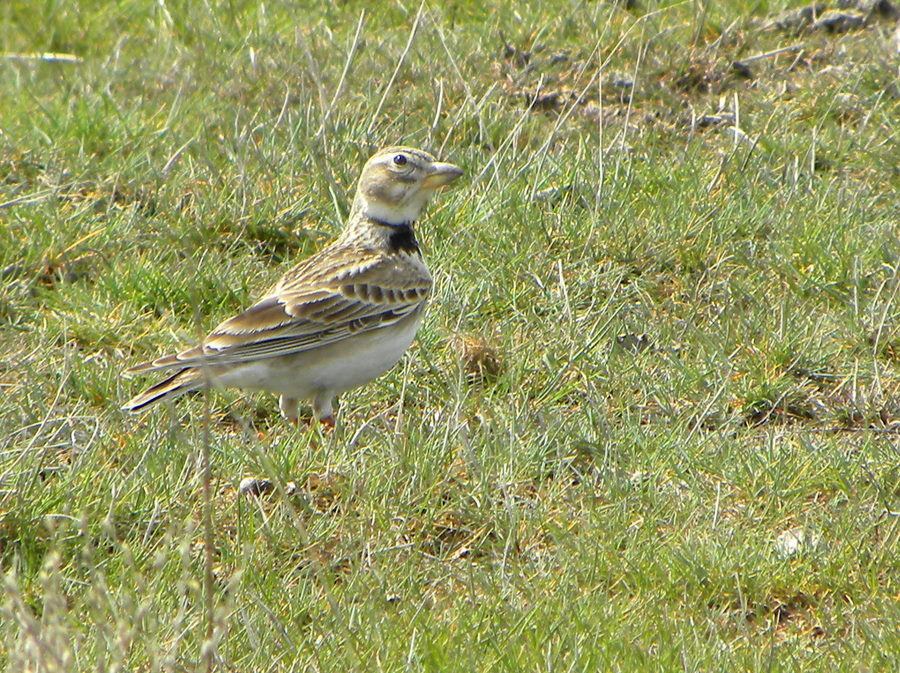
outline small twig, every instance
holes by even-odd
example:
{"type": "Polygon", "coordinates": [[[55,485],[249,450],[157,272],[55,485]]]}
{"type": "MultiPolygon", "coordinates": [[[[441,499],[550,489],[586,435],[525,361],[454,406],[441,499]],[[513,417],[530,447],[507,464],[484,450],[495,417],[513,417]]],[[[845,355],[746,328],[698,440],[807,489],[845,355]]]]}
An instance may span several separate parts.
{"type": "Polygon", "coordinates": [[[169,172],[173,165],[178,161],[185,151],[198,137],[194,136],[178,148],[168,159],[161,170],[161,174],[165,175],[169,172]]]}
{"type": "Polygon", "coordinates": [[[435,112],[430,131],[430,138],[433,138],[438,127],[443,107],[444,87],[443,80],[439,80],[438,83],[439,90],[438,91],[438,98],[435,112]]]}
{"type": "Polygon", "coordinates": [[[0,210],[20,205],[32,205],[53,196],[62,199],[73,198],[79,189],[95,187],[96,183],[92,181],[76,181],[31,193],[0,203],[0,210]]]}
{"type": "MultiPolygon", "coordinates": [[[[203,399],[203,421],[200,452],[200,470],[202,501],[202,533],[204,544],[204,555],[203,591],[205,632],[200,651],[200,660],[206,673],[212,673],[216,656],[214,578],[213,570],[214,562],[215,536],[213,521],[212,484],[210,448],[211,442],[211,394],[212,382],[205,351],[201,369],[204,378],[203,399]]],[[[202,333],[200,326],[199,305],[195,309],[195,319],[198,331],[202,333]]]]}
{"type": "Polygon", "coordinates": [[[323,119],[326,109],[326,96],[324,87],[321,76],[321,71],[312,54],[306,40],[300,32],[299,40],[309,67],[309,73],[316,87],[318,95],[320,113],[323,119]]]}
{"type": "Polygon", "coordinates": [[[212,497],[210,451],[210,388],[208,385],[204,392],[204,418],[201,454],[202,487],[203,499],[204,559],[204,577],[205,619],[206,623],[205,638],[201,651],[201,659],[204,663],[207,673],[212,673],[215,657],[215,613],[213,565],[214,542],[214,531],[212,517],[212,497]]]}
{"type": "Polygon", "coordinates": [[[804,47],[804,45],[795,45],[793,46],[785,47],[745,58],[735,61],[738,66],[743,65],[745,66],[751,63],[771,57],[779,55],[783,53],[795,53],[801,51],[804,47]]]}
{"type": "Polygon", "coordinates": [[[263,611],[277,629],[284,642],[292,651],[296,652],[297,648],[292,640],[288,631],[284,624],[278,617],[262,600],[256,593],[250,591],[250,596],[254,601],[263,611]]]}
{"type": "Polygon", "coordinates": [[[369,555],[372,556],[379,554],[387,553],[401,550],[413,548],[415,545],[415,543],[411,542],[409,543],[400,544],[392,546],[377,549],[369,551],[369,555]]]}
{"type": "Polygon", "coordinates": [[[55,190],[51,189],[45,189],[37,192],[19,197],[0,203],[0,210],[19,205],[29,205],[40,202],[53,194],[55,190]]]}
{"type": "Polygon", "coordinates": [[[7,60],[25,61],[36,61],[66,63],[79,64],[83,62],[83,59],[73,54],[45,52],[41,53],[23,54],[19,53],[6,53],[1,56],[7,60]]]}
{"type": "Polygon", "coordinates": [[[287,111],[290,100],[290,86],[287,86],[285,90],[285,94],[281,108],[278,116],[273,124],[273,128],[278,127],[281,123],[287,111]]]}

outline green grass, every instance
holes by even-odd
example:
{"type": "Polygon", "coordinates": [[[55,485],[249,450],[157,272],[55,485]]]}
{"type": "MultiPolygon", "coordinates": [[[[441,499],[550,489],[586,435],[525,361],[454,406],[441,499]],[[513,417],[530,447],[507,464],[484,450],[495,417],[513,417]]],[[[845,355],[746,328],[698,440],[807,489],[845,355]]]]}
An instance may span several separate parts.
{"type": "Polygon", "coordinates": [[[873,15],[864,28],[837,33],[769,27],[797,2],[564,3],[458,2],[432,6],[398,2],[377,10],[364,3],[10,1],[0,7],[0,395],[0,659],[9,671],[195,671],[347,671],[887,671],[900,669],[900,188],[895,18],[873,15]],[[361,165],[376,147],[399,142],[426,147],[466,169],[466,182],[437,201],[419,228],[438,288],[416,344],[402,363],[377,382],[343,397],[336,434],[297,431],[280,420],[273,396],[212,393],[207,444],[202,396],[133,416],[118,408],[143,383],[118,376],[127,365],[183,347],[248,302],[288,267],[337,235],[361,165]],[[236,494],[244,475],[268,475],[282,491],[258,500],[236,494]],[[784,532],[802,530],[807,542],[794,553],[782,550],[784,532]],[[211,452],[211,498],[203,497],[203,446],[211,452]],[[202,527],[205,503],[213,508],[213,549],[202,527]],[[13,56],[72,53],[75,63],[13,56]],[[751,78],[731,65],[747,58],[751,78]]]}

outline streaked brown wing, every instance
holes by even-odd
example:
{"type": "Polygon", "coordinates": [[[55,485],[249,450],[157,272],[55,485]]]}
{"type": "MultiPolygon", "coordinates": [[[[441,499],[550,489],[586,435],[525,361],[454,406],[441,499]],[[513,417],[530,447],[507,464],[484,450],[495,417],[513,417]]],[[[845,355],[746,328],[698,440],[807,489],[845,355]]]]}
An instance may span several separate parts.
{"type": "Polygon", "coordinates": [[[303,263],[290,272],[273,288],[273,292],[238,315],[225,321],[212,331],[202,345],[134,367],[129,372],[148,371],[206,364],[223,365],[294,354],[338,342],[354,335],[392,325],[418,310],[431,292],[431,279],[424,265],[415,265],[407,257],[371,250],[367,256],[351,258],[344,253],[319,256],[315,267],[303,263]]]}

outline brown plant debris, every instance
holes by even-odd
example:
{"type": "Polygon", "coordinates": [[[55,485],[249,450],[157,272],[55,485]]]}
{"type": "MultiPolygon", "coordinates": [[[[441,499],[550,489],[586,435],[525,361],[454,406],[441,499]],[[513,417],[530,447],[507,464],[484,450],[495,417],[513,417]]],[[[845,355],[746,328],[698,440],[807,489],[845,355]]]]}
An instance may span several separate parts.
{"type": "Polygon", "coordinates": [[[497,377],[502,369],[502,359],[496,347],[485,337],[473,335],[460,334],[455,336],[452,341],[452,348],[469,382],[484,382],[497,377]]]}

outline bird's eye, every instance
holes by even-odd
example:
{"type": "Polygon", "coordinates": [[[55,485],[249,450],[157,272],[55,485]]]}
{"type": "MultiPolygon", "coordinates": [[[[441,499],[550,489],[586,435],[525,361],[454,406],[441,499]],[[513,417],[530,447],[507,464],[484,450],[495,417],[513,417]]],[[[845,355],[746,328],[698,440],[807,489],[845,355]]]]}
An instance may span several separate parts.
{"type": "Polygon", "coordinates": [[[394,164],[398,166],[403,166],[407,164],[407,158],[401,154],[397,154],[393,159],[394,164]]]}

